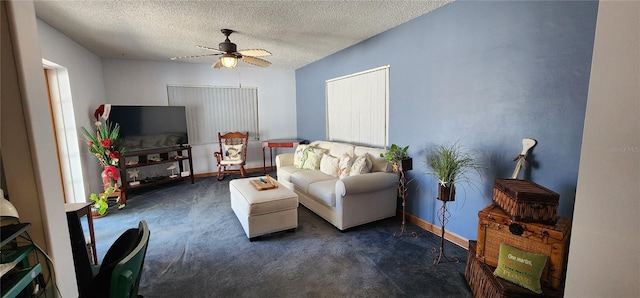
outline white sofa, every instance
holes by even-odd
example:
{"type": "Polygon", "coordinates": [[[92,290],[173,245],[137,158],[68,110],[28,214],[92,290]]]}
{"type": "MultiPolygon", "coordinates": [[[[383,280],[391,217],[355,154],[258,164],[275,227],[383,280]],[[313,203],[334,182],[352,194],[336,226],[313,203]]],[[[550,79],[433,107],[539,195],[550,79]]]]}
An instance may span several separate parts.
{"type": "MultiPolygon", "coordinates": [[[[308,146],[323,149],[327,155],[338,158],[343,157],[346,153],[353,158],[366,155],[371,162],[370,173],[356,174],[341,178],[327,171],[327,163],[323,163],[324,169],[305,169],[293,164],[297,153],[289,153],[276,155],[277,178],[280,183],[295,192],[299,197],[299,202],[341,230],[378,220],[391,217],[396,215],[397,201],[397,190],[399,179],[397,174],[389,171],[389,165],[380,155],[385,149],[351,145],[344,143],[321,141],[315,141],[308,146]]],[[[328,160],[335,160],[335,159],[322,156],[328,160]]],[[[301,151],[298,147],[296,151],[301,151]]]]}

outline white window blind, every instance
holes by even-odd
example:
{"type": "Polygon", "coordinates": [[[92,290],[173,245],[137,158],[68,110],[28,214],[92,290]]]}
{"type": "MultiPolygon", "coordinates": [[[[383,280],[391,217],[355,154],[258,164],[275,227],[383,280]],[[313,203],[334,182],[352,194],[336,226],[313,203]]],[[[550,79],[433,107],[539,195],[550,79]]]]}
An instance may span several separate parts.
{"type": "Polygon", "coordinates": [[[217,132],[224,133],[232,131],[244,132],[249,131],[250,139],[259,140],[258,103],[257,88],[247,88],[200,86],[177,86],[167,85],[169,105],[186,106],[186,111],[189,140],[192,145],[218,143],[217,132]]]}
{"type": "Polygon", "coordinates": [[[387,147],[388,138],[388,95],[389,65],[326,81],[326,106],[327,140],[345,142],[373,146],[387,147]]]}

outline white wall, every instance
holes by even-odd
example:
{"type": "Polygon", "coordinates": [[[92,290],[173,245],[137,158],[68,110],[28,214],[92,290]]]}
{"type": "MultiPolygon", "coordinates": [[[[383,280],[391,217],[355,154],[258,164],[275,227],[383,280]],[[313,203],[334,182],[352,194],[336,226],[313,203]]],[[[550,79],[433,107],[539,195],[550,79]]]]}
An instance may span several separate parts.
{"type": "MultiPolygon", "coordinates": [[[[106,102],[121,105],[168,105],[166,85],[189,85],[258,87],[260,136],[262,140],[288,138],[295,138],[297,134],[296,126],[295,71],[289,70],[243,66],[232,70],[226,69],[212,69],[209,65],[188,63],[103,59],[103,74],[106,93],[106,102]]],[[[195,174],[209,173],[217,171],[217,166],[212,154],[218,148],[218,144],[199,145],[193,147],[194,169],[195,174]]],[[[247,168],[262,168],[261,142],[252,142],[249,148],[247,168]]]]}
{"type": "MultiPolygon", "coordinates": [[[[41,43],[42,58],[61,66],[68,75],[72,101],[77,131],[68,131],[69,137],[75,137],[81,140],[82,136],[79,127],[84,127],[90,130],[94,129],[93,113],[98,106],[105,102],[105,92],[102,74],[102,61],[99,57],[39,19],[37,22],[39,39],[41,43]]],[[[89,193],[102,191],[102,185],[100,176],[101,170],[97,161],[86,148],[85,143],[81,141],[79,150],[81,157],[85,187],[85,193],[77,192],[85,198],[67,198],[71,201],[85,201],[89,193]]]]}
{"type": "Polygon", "coordinates": [[[640,292],[640,159],[640,1],[599,1],[599,7],[594,50],[577,188],[565,292],[565,297],[637,297],[640,292]]]}
{"type": "MultiPolygon", "coordinates": [[[[2,61],[3,82],[6,75],[15,76],[20,89],[17,97],[5,98],[4,93],[5,89],[15,89],[17,85],[3,86],[3,111],[10,110],[14,114],[8,115],[3,112],[2,127],[9,127],[13,129],[3,129],[2,139],[3,159],[10,199],[14,204],[20,215],[20,222],[31,222],[30,236],[53,258],[57,284],[62,297],[78,297],[69,235],[64,207],[62,184],[57,160],[51,115],[43,72],[38,33],[33,3],[29,1],[6,1],[11,40],[15,57],[15,69],[11,69],[13,64],[7,61],[2,61]]],[[[7,58],[3,47],[3,57],[7,58]]]]}

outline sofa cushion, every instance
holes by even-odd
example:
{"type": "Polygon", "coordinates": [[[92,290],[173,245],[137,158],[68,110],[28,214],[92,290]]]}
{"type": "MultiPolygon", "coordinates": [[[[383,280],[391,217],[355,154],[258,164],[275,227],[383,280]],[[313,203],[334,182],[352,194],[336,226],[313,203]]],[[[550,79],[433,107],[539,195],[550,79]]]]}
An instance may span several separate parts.
{"type": "Polygon", "coordinates": [[[329,154],[333,156],[339,157],[343,155],[343,154],[347,154],[351,156],[355,156],[354,151],[354,146],[350,144],[340,143],[334,142],[329,151],[329,154]]]}
{"type": "Polygon", "coordinates": [[[304,154],[306,149],[309,145],[307,145],[301,144],[297,146],[294,152],[294,158],[293,165],[298,168],[302,168],[304,154]]]}
{"type": "Polygon", "coordinates": [[[380,157],[380,154],[386,152],[386,150],[378,148],[367,147],[361,146],[354,146],[354,152],[355,156],[360,156],[364,154],[368,154],[372,164],[371,172],[385,172],[389,171],[388,163],[385,159],[380,157]]]}
{"type": "Polygon", "coordinates": [[[315,141],[311,143],[308,145],[315,147],[323,149],[330,150],[334,143],[335,142],[323,141],[315,141]]]}
{"type": "Polygon", "coordinates": [[[327,205],[333,207],[336,205],[335,188],[336,183],[338,179],[334,177],[333,179],[312,183],[308,186],[308,194],[321,201],[327,205]]]}
{"type": "Polygon", "coordinates": [[[331,176],[338,177],[339,173],[339,158],[327,154],[323,154],[322,161],[321,159],[320,166],[320,171],[321,171],[326,174],[331,176]]]}
{"type": "Polygon", "coordinates": [[[278,180],[281,181],[291,181],[291,178],[290,178],[292,174],[300,171],[304,171],[301,169],[291,165],[292,166],[288,166],[280,167],[278,170],[278,180]]]}
{"type": "Polygon", "coordinates": [[[330,180],[334,180],[335,177],[325,174],[318,170],[301,170],[291,174],[290,178],[290,182],[294,184],[295,188],[303,192],[308,193],[308,186],[313,183],[323,181],[330,180]]]}
{"type": "Polygon", "coordinates": [[[353,159],[349,154],[345,153],[340,157],[339,166],[339,178],[341,178],[348,177],[353,161],[353,159]]]}
{"type": "Polygon", "coordinates": [[[357,157],[354,161],[351,167],[349,172],[349,176],[359,175],[362,174],[369,173],[371,169],[371,162],[368,154],[364,154],[362,155],[357,157]]]}
{"type": "Polygon", "coordinates": [[[319,170],[320,168],[320,162],[324,153],[327,151],[324,149],[313,147],[307,147],[304,152],[304,155],[302,164],[302,168],[304,169],[315,170],[319,170]]]}

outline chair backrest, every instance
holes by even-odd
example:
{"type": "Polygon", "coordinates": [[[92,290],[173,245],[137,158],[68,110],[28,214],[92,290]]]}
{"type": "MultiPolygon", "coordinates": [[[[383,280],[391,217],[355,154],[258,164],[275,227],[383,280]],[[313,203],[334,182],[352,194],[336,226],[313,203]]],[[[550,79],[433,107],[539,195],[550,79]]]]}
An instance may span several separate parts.
{"type": "Polygon", "coordinates": [[[220,153],[224,157],[225,150],[224,145],[243,145],[240,154],[242,160],[246,160],[246,155],[248,144],[249,132],[244,133],[240,132],[229,132],[222,134],[218,131],[218,138],[220,149],[220,153]]]}
{"type": "Polygon", "coordinates": [[[115,298],[133,297],[137,297],[138,289],[142,270],[150,236],[150,231],[145,220],[139,222],[138,235],[138,242],[134,249],[116,264],[111,275],[110,284],[109,296],[115,298]]]}

